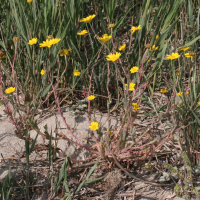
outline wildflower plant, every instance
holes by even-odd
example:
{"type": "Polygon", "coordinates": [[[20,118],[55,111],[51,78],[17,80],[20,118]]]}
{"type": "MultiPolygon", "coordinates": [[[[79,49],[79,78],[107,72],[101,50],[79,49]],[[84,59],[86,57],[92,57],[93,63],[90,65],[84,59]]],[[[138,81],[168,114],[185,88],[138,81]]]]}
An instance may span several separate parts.
{"type": "MultiPolygon", "coordinates": [[[[130,1],[119,1],[122,5],[118,10],[118,1],[78,1],[58,2],[56,7],[53,1],[29,1],[20,1],[6,0],[8,8],[3,10],[1,19],[8,19],[2,21],[0,30],[1,36],[1,46],[3,50],[0,59],[0,88],[3,92],[1,99],[5,106],[5,110],[16,129],[16,135],[26,141],[27,151],[27,163],[29,155],[28,146],[34,145],[34,141],[30,140],[30,134],[24,135],[24,127],[37,130],[46,141],[64,139],[79,148],[84,148],[97,157],[115,157],[120,161],[137,161],[151,158],[157,150],[161,149],[166,141],[169,141],[173,134],[178,134],[180,141],[184,140],[182,147],[191,162],[198,163],[200,158],[191,152],[199,152],[199,127],[200,123],[199,114],[200,86],[198,82],[197,53],[198,30],[195,30],[193,16],[199,19],[198,13],[191,9],[197,5],[197,1],[188,4],[188,10],[185,19],[189,19],[190,28],[191,34],[182,44],[177,44],[175,38],[186,35],[184,29],[177,30],[177,27],[183,27],[182,22],[178,20],[187,5],[184,0],[170,1],[161,1],[158,6],[156,1],[142,1],[142,5],[130,3],[130,1]],[[88,119],[90,123],[89,130],[102,135],[101,140],[93,139],[92,145],[81,142],[71,128],[64,116],[62,108],[67,100],[75,101],[81,98],[87,102],[87,109],[88,119]],[[37,113],[50,107],[56,108],[73,140],[67,138],[59,132],[56,138],[51,137],[45,132],[39,131],[38,125],[35,120],[37,113]],[[142,115],[144,119],[149,115],[153,116],[155,120],[152,124],[161,124],[168,114],[173,115],[174,126],[163,133],[159,140],[152,135],[156,127],[150,124],[142,133],[140,137],[136,138],[134,121],[142,115]],[[102,108],[106,110],[108,118],[107,123],[108,134],[101,131],[101,124],[95,118],[96,109],[102,112],[102,108]],[[114,111],[119,113],[121,124],[117,130],[112,129],[110,123],[110,116],[114,111]],[[161,98],[166,98],[169,102],[157,109],[154,102],[157,90],[161,98]],[[10,107],[10,102],[21,118],[16,120],[10,107]],[[124,37],[128,43],[120,40],[121,31],[126,33],[124,37]],[[19,94],[24,94],[24,106],[19,100],[19,94]],[[154,111],[150,112],[141,112],[146,107],[154,111]],[[186,85],[183,80],[189,77],[186,85]],[[175,74],[179,69],[180,75],[175,74]],[[85,38],[80,36],[87,34],[85,38]],[[132,19],[137,18],[137,22],[132,19]],[[182,47],[177,50],[175,48],[182,47]]],[[[61,194],[70,194],[61,170],[64,192],[61,194]]],[[[55,183],[56,193],[58,192],[60,183],[59,176],[55,183]]],[[[49,160],[53,159],[52,151],[49,150],[49,160]]],[[[41,146],[46,149],[45,144],[41,146]]]]}

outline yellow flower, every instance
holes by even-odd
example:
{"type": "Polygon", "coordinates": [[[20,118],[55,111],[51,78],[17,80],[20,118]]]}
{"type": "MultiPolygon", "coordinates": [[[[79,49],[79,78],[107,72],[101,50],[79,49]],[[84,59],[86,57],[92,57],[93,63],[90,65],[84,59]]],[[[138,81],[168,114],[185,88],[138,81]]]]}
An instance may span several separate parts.
{"type": "Polygon", "coordinates": [[[67,55],[68,56],[70,51],[73,49],[64,49],[62,50],[61,50],[57,53],[61,56],[67,55]]]}
{"type": "Polygon", "coordinates": [[[61,39],[59,38],[54,38],[50,40],[51,44],[54,45],[58,43],[61,39]]]}
{"type": "Polygon", "coordinates": [[[185,47],[179,47],[178,50],[181,51],[185,51],[191,48],[187,46],[185,47]]]}
{"type": "Polygon", "coordinates": [[[92,19],[97,15],[94,14],[92,15],[91,15],[87,17],[80,20],[80,22],[87,22],[88,23],[92,21],[92,19]]]}
{"type": "Polygon", "coordinates": [[[47,39],[46,41],[42,41],[44,42],[39,44],[41,48],[42,47],[46,47],[50,48],[52,44],[50,40],[47,39]]]}
{"type": "Polygon", "coordinates": [[[126,46],[126,44],[124,44],[124,45],[119,47],[119,49],[118,47],[119,51],[121,51],[125,50],[126,46]]]}
{"type": "Polygon", "coordinates": [[[171,55],[167,55],[166,58],[168,60],[173,60],[179,58],[181,56],[177,53],[172,53],[171,55]]]}
{"type": "Polygon", "coordinates": [[[192,52],[190,52],[185,54],[184,53],[185,57],[189,57],[193,58],[196,57],[196,53],[192,52]]]}
{"type": "Polygon", "coordinates": [[[176,76],[180,76],[180,72],[178,70],[175,74],[176,76]]]}
{"type": "Polygon", "coordinates": [[[88,31],[86,30],[81,30],[83,31],[76,33],[79,35],[84,35],[88,33],[88,31]]]}
{"type": "Polygon", "coordinates": [[[160,92],[163,93],[163,94],[167,92],[167,89],[165,88],[163,89],[161,89],[160,92]]]}
{"type": "Polygon", "coordinates": [[[107,35],[109,34],[105,34],[101,37],[97,38],[98,39],[102,42],[104,43],[108,42],[108,40],[112,37],[107,35]]]}
{"type": "Polygon", "coordinates": [[[138,72],[139,68],[136,66],[135,66],[131,68],[130,71],[132,73],[134,73],[138,72]]]}
{"type": "Polygon", "coordinates": [[[189,95],[189,91],[187,91],[186,94],[189,95]]]}
{"type": "Polygon", "coordinates": [[[13,93],[15,91],[15,87],[10,87],[6,89],[5,92],[6,94],[13,93]]]}
{"type": "Polygon", "coordinates": [[[112,134],[111,130],[110,132],[108,128],[107,130],[107,134],[112,135],[112,134]]]}
{"type": "MultiPolygon", "coordinates": [[[[135,88],[135,84],[134,83],[130,83],[129,86],[129,91],[134,91],[135,90],[134,86],[135,88]]],[[[125,88],[126,91],[127,84],[125,84],[126,87],[125,88]]]]}
{"type": "Polygon", "coordinates": [[[138,104],[136,103],[132,103],[134,111],[135,110],[136,110],[140,109],[138,104]]]}
{"type": "Polygon", "coordinates": [[[34,0],[27,0],[27,3],[30,3],[34,0]]]}
{"type": "Polygon", "coordinates": [[[106,59],[109,61],[110,61],[114,62],[118,60],[121,55],[121,53],[117,52],[116,52],[116,54],[115,54],[110,53],[112,54],[108,55],[106,59]]]}
{"type": "Polygon", "coordinates": [[[179,92],[178,94],[177,92],[177,96],[182,97],[183,92],[179,92]]]}
{"type": "Polygon", "coordinates": [[[198,101],[197,104],[200,105],[200,101],[198,101]]]}
{"type": "Polygon", "coordinates": [[[156,35],[156,40],[158,40],[159,39],[159,35],[156,35]]]}
{"type": "Polygon", "coordinates": [[[76,70],[72,73],[74,73],[74,76],[80,76],[81,72],[80,72],[77,70],[76,70]]]}
{"type": "Polygon", "coordinates": [[[156,50],[160,47],[155,47],[155,45],[154,44],[151,48],[152,50],[156,50]]]}
{"type": "Polygon", "coordinates": [[[136,30],[137,31],[142,28],[140,24],[138,27],[132,26],[131,30],[133,34],[136,30]]]}
{"type": "Polygon", "coordinates": [[[148,62],[151,62],[151,60],[148,60],[148,62]]]}
{"type": "Polygon", "coordinates": [[[95,95],[91,95],[86,98],[89,100],[94,100],[96,98],[95,95]]]}
{"type": "Polygon", "coordinates": [[[40,73],[42,76],[45,74],[45,70],[43,68],[40,73]]]}
{"type": "Polygon", "coordinates": [[[97,122],[91,122],[91,126],[89,126],[90,130],[94,130],[95,131],[99,129],[99,123],[97,122]]]}
{"type": "Polygon", "coordinates": [[[37,38],[33,38],[32,40],[29,40],[28,44],[31,45],[33,45],[37,43],[37,38]]]}

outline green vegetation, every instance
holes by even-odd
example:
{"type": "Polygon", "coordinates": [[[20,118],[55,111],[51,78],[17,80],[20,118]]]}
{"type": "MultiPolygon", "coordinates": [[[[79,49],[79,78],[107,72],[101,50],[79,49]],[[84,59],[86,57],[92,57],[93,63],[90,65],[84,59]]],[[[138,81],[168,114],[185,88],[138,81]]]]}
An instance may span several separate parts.
{"type": "MultiPolygon", "coordinates": [[[[30,165],[29,158],[31,153],[37,150],[36,141],[39,134],[48,141],[48,157],[49,179],[53,190],[52,194],[57,194],[62,181],[62,198],[73,199],[77,195],[81,187],[92,182],[88,180],[97,165],[93,167],[86,178],[72,194],[66,183],[67,175],[66,169],[72,156],[67,156],[59,174],[54,173],[52,164],[56,158],[56,149],[51,144],[57,140],[47,130],[42,134],[35,118],[41,110],[51,107],[56,108],[69,132],[74,139],[73,143],[79,148],[84,148],[97,157],[104,159],[113,157],[120,161],[151,160],[155,152],[160,151],[165,143],[171,140],[174,136],[178,137],[180,148],[185,154],[192,165],[198,168],[199,162],[200,107],[199,60],[199,37],[200,0],[194,0],[117,0],[103,0],[99,1],[91,0],[70,0],[66,1],[56,0],[0,0],[1,13],[0,18],[0,97],[6,113],[15,127],[17,136],[25,141],[26,153],[26,166],[24,170],[25,181],[20,186],[24,198],[30,199],[29,186],[34,177],[30,173],[30,165]],[[88,103],[88,113],[90,125],[88,129],[104,137],[99,141],[93,141],[93,145],[83,144],[74,134],[63,114],[62,108],[68,100],[76,104],[78,99],[85,99],[88,103]],[[134,126],[135,119],[140,119],[143,114],[144,124],[148,117],[153,117],[154,121],[137,136],[134,126]],[[107,133],[103,132],[99,122],[94,119],[96,110],[108,113],[108,122],[107,133]],[[110,117],[115,111],[121,118],[120,127],[115,131],[110,124],[110,117]],[[160,124],[162,125],[170,114],[170,128],[164,128],[159,138],[151,134],[157,131],[160,124]],[[165,104],[157,106],[157,93],[162,98],[166,99],[165,104]],[[36,130],[38,134],[35,139],[30,138],[30,129],[36,130]],[[19,116],[17,120],[10,105],[19,116]],[[150,111],[145,111],[146,106],[150,111]],[[97,148],[93,148],[96,144],[97,148]]],[[[0,199],[15,199],[14,182],[9,171],[6,181],[0,185],[1,194],[0,199]]],[[[39,148],[46,148],[45,144],[39,148]]],[[[93,180],[98,181],[101,177],[93,180]]]]}

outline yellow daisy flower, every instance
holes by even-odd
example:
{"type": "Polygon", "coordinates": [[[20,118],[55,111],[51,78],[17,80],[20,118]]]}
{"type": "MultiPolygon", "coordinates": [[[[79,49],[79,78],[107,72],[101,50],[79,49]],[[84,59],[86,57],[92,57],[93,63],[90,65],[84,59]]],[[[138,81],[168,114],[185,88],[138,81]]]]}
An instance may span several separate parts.
{"type": "Polygon", "coordinates": [[[198,101],[197,104],[200,105],[200,101],[198,101]]]}
{"type": "Polygon", "coordinates": [[[95,131],[99,129],[99,123],[97,122],[91,122],[91,126],[89,126],[90,130],[94,130],[95,131]]]}
{"type": "Polygon", "coordinates": [[[45,74],[45,70],[43,68],[40,73],[42,76],[45,74]]]}
{"type": "Polygon", "coordinates": [[[142,28],[140,24],[138,27],[132,26],[131,30],[132,32],[133,33],[137,31],[142,28]]]}
{"type": "Polygon", "coordinates": [[[126,46],[126,44],[125,44],[121,46],[120,45],[118,49],[120,50],[118,51],[122,51],[125,50],[126,46]]]}
{"type": "Polygon", "coordinates": [[[155,45],[154,45],[150,48],[155,51],[156,50],[160,47],[155,47],[155,45]]]}
{"type": "Polygon", "coordinates": [[[106,59],[109,61],[110,61],[114,62],[118,60],[121,55],[121,53],[117,52],[116,52],[116,54],[115,54],[110,53],[112,54],[108,55],[106,59]]]}
{"type": "Polygon", "coordinates": [[[177,92],[177,96],[182,97],[183,92],[179,92],[178,94],[177,92]]]}
{"type": "Polygon", "coordinates": [[[173,60],[179,58],[181,56],[177,53],[172,53],[171,55],[167,55],[166,58],[168,60],[173,60]]]}
{"type": "Polygon", "coordinates": [[[50,40],[47,39],[46,41],[42,41],[44,42],[39,44],[41,48],[42,47],[46,47],[50,48],[52,44],[50,40]]]}
{"type": "Polygon", "coordinates": [[[83,31],[76,33],[79,35],[84,35],[88,33],[88,31],[86,30],[81,30],[83,31]]]}
{"type": "Polygon", "coordinates": [[[156,35],[156,40],[158,40],[159,39],[159,35],[156,35]]]}
{"type": "Polygon", "coordinates": [[[27,0],[27,3],[30,3],[34,0],[27,0]]]}
{"type": "Polygon", "coordinates": [[[61,39],[59,38],[54,38],[50,40],[51,44],[54,45],[58,43],[61,39]]]}
{"type": "Polygon", "coordinates": [[[181,51],[185,51],[191,48],[187,46],[185,47],[179,47],[178,50],[181,51]]]}
{"type": "Polygon", "coordinates": [[[184,53],[185,57],[189,57],[193,58],[196,57],[196,53],[192,52],[190,52],[185,54],[184,53]]]}
{"type": "Polygon", "coordinates": [[[135,110],[136,110],[140,109],[138,104],[136,103],[132,103],[134,111],[135,110]]]}
{"type": "Polygon", "coordinates": [[[163,94],[167,92],[167,89],[165,88],[163,89],[161,89],[160,92],[163,93],[163,94]]]}
{"type": "Polygon", "coordinates": [[[112,135],[112,131],[109,131],[109,129],[107,129],[107,134],[112,135]]]}
{"type": "MultiPolygon", "coordinates": [[[[131,83],[129,85],[129,91],[134,91],[135,89],[135,85],[137,84],[131,83]]],[[[126,88],[125,86],[125,91],[127,87],[127,84],[125,84],[126,88]]]]}
{"type": "Polygon", "coordinates": [[[6,94],[13,93],[15,91],[15,87],[10,87],[6,89],[5,92],[6,94]]]}
{"type": "Polygon", "coordinates": [[[81,72],[80,72],[77,70],[76,70],[72,73],[74,73],[74,76],[80,76],[81,72]]]}
{"type": "Polygon", "coordinates": [[[88,23],[92,21],[92,19],[97,15],[94,14],[92,15],[91,15],[87,17],[80,20],[80,22],[84,22],[88,23]]]}
{"type": "Polygon", "coordinates": [[[134,73],[138,72],[139,68],[136,66],[135,66],[131,68],[130,71],[132,73],[134,73]]]}
{"type": "Polygon", "coordinates": [[[32,40],[29,40],[28,44],[31,45],[33,45],[37,43],[37,38],[33,38],[32,40]]]}
{"type": "Polygon", "coordinates": [[[107,35],[109,34],[105,34],[101,37],[97,38],[98,39],[102,42],[104,43],[108,42],[108,40],[112,37],[107,35]]]}
{"type": "Polygon", "coordinates": [[[94,100],[96,98],[95,95],[91,95],[86,98],[89,100],[94,100]]]}

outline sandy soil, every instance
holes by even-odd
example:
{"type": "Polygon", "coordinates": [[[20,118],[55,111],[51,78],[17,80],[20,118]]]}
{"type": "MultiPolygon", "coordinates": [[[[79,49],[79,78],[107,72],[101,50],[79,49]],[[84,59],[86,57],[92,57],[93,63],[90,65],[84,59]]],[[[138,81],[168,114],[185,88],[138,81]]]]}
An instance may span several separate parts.
{"type": "MultiPolygon", "coordinates": [[[[24,146],[24,141],[15,136],[15,129],[4,112],[2,107],[0,113],[0,165],[5,161],[3,160],[15,157],[20,157],[22,152],[25,150],[24,146]]],[[[88,136],[90,137],[88,116],[86,114],[75,117],[71,117],[69,112],[64,112],[64,115],[68,124],[70,125],[71,129],[74,134],[81,142],[85,143],[88,136]]],[[[64,134],[68,137],[72,139],[72,138],[65,126],[61,117],[57,114],[50,114],[39,123],[39,127],[42,133],[44,130],[44,126],[47,125],[49,133],[52,131],[53,136],[55,136],[54,130],[56,129],[64,134]]],[[[173,192],[169,190],[165,191],[165,189],[160,189],[156,188],[151,188],[149,193],[147,192],[144,197],[141,192],[140,197],[134,199],[142,199],[142,200],[149,199],[159,199],[178,200],[181,198],[176,197],[173,192]]],[[[63,150],[66,154],[70,152],[73,153],[76,147],[72,144],[68,145],[70,144],[65,140],[58,140],[58,147],[63,150]]],[[[107,116],[103,114],[97,114],[94,116],[92,116],[92,120],[96,119],[104,129],[105,131],[108,125],[107,116]]],[[[82,149],[76,156],[76,158],[83,159],[87,158],[89,154],[87,151],[82,149]]],[[[1,167],[0,170],[0,180],[3,180],[7,174],[8,168],[1,167]]],[[[111,118],[111,125],[114,127],[119,127],[119,119],[115,118],[111,118]]],[[[45,191],[40,197],[38,196],[33,199],[47,199],[45,191]]],[[[40,135],[37,139],[37,144],[44,142],[40,135]]],[[[144,184],[141,182],[135,182],[135,188],[144,184]]],[[[35,137],[36,133],[33,129],[30,133],[33,138],[35,137]]],[[[22,155],[21,162],[25,162],[25,159],[22,155]]],[[[130,198],[127,195],[127,199],[133,199],[132,197],[130,198]]],[[[137,189],[135,194],[137,197],[137,189]]],[[[38,118],[40,121],[41,119],[39,116],[38,118]]],[[[145,193],[146,189],[143,189],[145,193]]],[[[130,195],[133,196],[133,194],[130,195]]]]}

